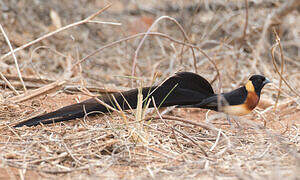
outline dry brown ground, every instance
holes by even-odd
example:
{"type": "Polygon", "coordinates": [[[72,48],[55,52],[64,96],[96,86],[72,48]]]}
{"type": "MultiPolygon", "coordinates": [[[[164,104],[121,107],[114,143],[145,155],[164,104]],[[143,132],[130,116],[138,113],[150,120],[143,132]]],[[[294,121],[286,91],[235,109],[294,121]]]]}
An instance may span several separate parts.
{"type": "MultiPolygon", "coordinates": [[[[248,1],[248,8],[244,7],[246,1],[161,1],[143,0],[137,1],[123,0],[113,1],[113,6],[97,16],[94,20],[101,21],[123,23],[119,26],[92,22],[80,25],[58,33],[21,50],[16,53],[19,68],[27,88],[26,96],[16,96],[1,77],[0,110],[0,178],[23,179],[59,178],[70,179],[102,178],[111,179],[202,179],[300,179],[300,148],[299,144],[300,108],[300,73],[299,42],[300,28],[299,3],[295,1],[248,1]],[[211,81],[215,90],[225,92],[243,85],[251,74],[264,74],[274,82],[264,88],[260,104],[252,114],[242,117],[231,117],[233,124],[229,125],[224,114],[204,110],[167,108],[162,110],[146,109],[143,118],[138,116],[136,112],[114,113],[46,126],[11,128],[12,124],[41,113],[48,112],[90,97],[79,91],[79,87],[88,87],[95,95],[104,91],[119,91],[139,86],[143,80],[143,85],[150,85],[156,73],[155,85],[178,71],[194,71],[211,81]],[[172,17],[181,24],[189,39],[184,43],[192,44],[202,49],[215,64],[217,69],[205,55],[198,50],[194,49],[196,64],[191,49],[175,41],[158,35],[149,36],[138,53],[135,74],[140,79],[131,84],[134,55],[142,36],[118,43],[102,50],[82,62],[80,67],[70,68],[78,61],[96,50],[120,39],[142,32],[146,32],[153,22],[164,15],[172,17]],[[278,34],[283,52],[276,46],[274,59],[270,56],[276,43],[273,27],[278,34]],[[46,85],[65,80],[63,84],[41,94],[46,85]],[[277,64],[280,72],[283,64],[283,78],[287,83],[281,81],[273,63],[277,64]],[[39,96],[30,97],[35,90],[39,96]],[[163,114],[163,119],[158,118],[158,114],[163,114]],[[278,98],[278,89],[282,92],[278,98]],[[248,9],[248,19],[245,17],[248,9]],[[284,60],[279,57],[282,53],[284,60]],[[20,102],[20,97],[25,99],[20,102]]],[[[108,3],[101,1],[57,1],[20,1],[0,0],[0,21],[13,47],[17,48],[50,32],[72,23],[80,21],[104,7],[108,3]]],[[[2,32],[0,38],[0,71],[20,94],[24,93],[23,85],[18,77],[16,65],[12,56],[3,57],[10,51],[2,32]]],[[[176,24],[168,18],[159,22],[151,32],[161,32],[178,41],[184,41],[184,37],[176,24]]]]}

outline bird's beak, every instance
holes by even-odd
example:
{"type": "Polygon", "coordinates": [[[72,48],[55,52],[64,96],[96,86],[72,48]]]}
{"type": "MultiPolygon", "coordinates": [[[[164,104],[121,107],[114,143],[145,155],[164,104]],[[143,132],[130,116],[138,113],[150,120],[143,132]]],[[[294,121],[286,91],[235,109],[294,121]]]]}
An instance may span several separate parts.
{"type": "Polygon", "coordinates": [[[265,78],[264,82],[263,80],[263,85],[265,85],[269,83],[271,83],[271,81],[267,78],[265,78]]]}

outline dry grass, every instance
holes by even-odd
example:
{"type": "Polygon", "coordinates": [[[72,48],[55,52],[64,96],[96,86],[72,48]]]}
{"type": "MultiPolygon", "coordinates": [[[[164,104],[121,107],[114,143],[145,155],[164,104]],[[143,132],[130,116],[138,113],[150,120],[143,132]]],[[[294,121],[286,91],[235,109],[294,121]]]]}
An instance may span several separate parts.
{"type": "Polygon", "coordinates": [[[162,2],[156,3],[149,1],[130,2],[114,1],[109,9],[100,10],[107,5],[97,1],[82,4],[78,1],[48,1],[41,6],[29,1],[16,3],[7,0],[7,10],[3,7],[0,17],[4,33],[0,38],[1,66],[0,123],[0,177],[21,178],[72,178],[83,179],[87,178],[162,179],[211,178],[274,179],[299,179],[300,159],[299,132],[300,120],[300,77],[299,38],[300,30],[299,1],[228,1],[195,1],[162,2]],[[232,117],[236,122],[231,127],[223,114],[205,110],[168,108],[163,110],[143,108],[141,102],[138,109],[126,112],[120,111],[95,117],[87,117],[74,121],[45,126],[12,128],[12,124],[33,116],[88,98],[91,94],[115,92],[145,85],[158,84],[171,75],[180,70],[185,71],[194,71],[208,79],[213,85],[216,92],[226,92],[243,85],[251,74],[263,74],[271,79],[274,84],[264,87],[260,104],[252,114],[242,117],[232,117]],[[4,54],[10,52],[8,42],[10,42],[15,51],[15,57],[4,54]],[[119,22],[123,26],[114,26],[119,22]],[[95,12],[97,16],[89,16],[95,12]]]}

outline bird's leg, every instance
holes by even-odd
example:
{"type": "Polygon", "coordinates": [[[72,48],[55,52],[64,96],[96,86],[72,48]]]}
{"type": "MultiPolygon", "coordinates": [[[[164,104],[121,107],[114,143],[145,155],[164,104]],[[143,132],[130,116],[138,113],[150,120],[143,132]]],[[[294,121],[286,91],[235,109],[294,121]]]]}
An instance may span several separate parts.
{"type": "Polygon", "coordinates": [[[226,117],[230,126],[230,127],[233,131],[234,127],[231,122],[230,118],[228,114],[226,114],[226,117]]]}
{"type": "MultiPolygon", "coordinates": [[[[226,115],[229,125],[233,128],[229,115],[228,114],[226,115]]],[[[239,123],[234,119],[236,118],[232,118],[236,124],[239,129],[241,127],[239,123]]]]}
{"type": "Polygon", "coordinates": [[[230,119],[229,115],[227,113],[226,115],[227,119],[230,126],[232,125],[230,119]]]}

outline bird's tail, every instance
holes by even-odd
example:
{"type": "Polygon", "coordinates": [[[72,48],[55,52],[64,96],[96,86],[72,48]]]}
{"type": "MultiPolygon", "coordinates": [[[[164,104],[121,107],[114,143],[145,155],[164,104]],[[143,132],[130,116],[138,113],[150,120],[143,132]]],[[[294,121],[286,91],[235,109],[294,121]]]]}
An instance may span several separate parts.
{"type": "MultiPolygon", "coordinates": [[[[146,87],[142,89],[143,98],[145,103],[147,98],[155,101],[150,101],[149,107],[154,107],[154,103],[159,107],[164,107],[176,105],[187,105],[196,104],[207,98],[214,95],[214,91],[208,81],[202,77],[196,74],[188,72],[183,72],[175,75],[171,77],[167,80],[160,86],[146,87]]],[[[22,122],[21,122],[13,127],[30,126],[34,126],[40,124],[47,124],[70,120],[83,117],[88,113],[104,113],[109,112],[109,109],[105,106],[99,103],[96,99],[92,98],[77,104],[70,105],[49,113],[39,116],[30,119],[22,122]]],[[[116,108],[116,101],[122,110],[135,109],[137,106],[137,98],[138,92],[137,88],[132,90],[119,93],[108,94],[100,97],[97,97],[108,105],[116,108]]]]}
{"type": "Polygon", "coordinates": [[[41,123],[44,124],[48,124],[57,122],[66,121],[78,118],[84,117],[85,113],[87,112],[91,112],[95,109],[94,104],[97,108],[98,106],[100,111],[102,107],[102,111],[106,113],[106,110],[94,99],[90,99],[80,103],[67,106],[64,107],[52,112],[42,115],[35,117],[25,121],[21,122],[14,126],[15,127],[20,127],[25,125],[28,126],[32,126],[37,125],[41,123]]]}

